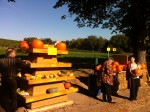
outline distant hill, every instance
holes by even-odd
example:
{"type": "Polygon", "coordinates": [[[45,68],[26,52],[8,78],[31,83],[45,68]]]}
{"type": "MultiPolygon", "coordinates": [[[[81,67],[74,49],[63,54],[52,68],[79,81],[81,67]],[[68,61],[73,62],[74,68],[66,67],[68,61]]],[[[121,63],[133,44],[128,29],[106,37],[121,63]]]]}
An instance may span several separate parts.
{"type": "Polygon", "coordinates": [[[17,40],[13,40],[0,38],[0,47],[4,48],[3,47],[5,48],[6,47],[11,47],[18,48],[19,46],[19,41],[17,40]]]}

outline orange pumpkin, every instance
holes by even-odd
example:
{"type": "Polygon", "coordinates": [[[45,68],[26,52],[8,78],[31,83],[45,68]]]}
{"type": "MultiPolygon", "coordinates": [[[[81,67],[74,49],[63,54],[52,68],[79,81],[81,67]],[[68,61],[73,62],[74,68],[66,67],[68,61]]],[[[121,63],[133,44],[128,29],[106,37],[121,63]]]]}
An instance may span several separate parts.
{"type": "Polygon", "coordinates": [[[20,48],[23,49],[29,49],[29,44],[25,41],[21,41],[20,44],[20,48]]]}
{"type": "Polygon", "coordinates": [[[140,64],[141,68],[141,69],[145,69],[146,67],[146,65],[144,64],[140,64]]]}
{"type": "Polygon", "coordinates": [[[32,44],[32,48],[40,48],[40,49],[44,48],[44,44],[43,41],[42,41],[38,39],[33,39],[31,46],[32,44]]]}
{"type": "Polygon", "coordinates": [[[127,65],[123,65],[123,71],[126,71],[127,65]]]}
{"type": "Polygon", "coordinates": [[[116,67],[113,67],[113,72],[116,73],[117,71],[116,67]]]}
{"type": "Polygon", "coordinates": [[[98,65],[96,66],[95,67],[96,72],[97,71],[100,70],[101,66],[102,65],[98,65]]]}
{"type": "Polygon", "coordinates": [[[135,69],[134,71],[136,75],[140,75],[141,73],[141,69],[137,69],[139,68],[135,69]]]}
{"type": "Polygon", "coordinates": [[[119,63],[118,61],[114,61],[112,64],[113,66],[116,65],[116,66],[120,64],[119,63]]]}
{"type": "Polygon", "coordinates": [[[66,50],[66,44],[64,42],[60,42],[56,44],[56,48],[59,50],[66,50]]]}
{"type": "Polygon", "coordinates": [[[123,69],[123,65],[118,65],[116,66],[117,72],[121,72],[123,69]]]}
{"type": "Polygon", "coordinates": [[[72,85],[68,82],[67,81],[64,85],[65,89],[69,89],[71,86],[72,85]]]}

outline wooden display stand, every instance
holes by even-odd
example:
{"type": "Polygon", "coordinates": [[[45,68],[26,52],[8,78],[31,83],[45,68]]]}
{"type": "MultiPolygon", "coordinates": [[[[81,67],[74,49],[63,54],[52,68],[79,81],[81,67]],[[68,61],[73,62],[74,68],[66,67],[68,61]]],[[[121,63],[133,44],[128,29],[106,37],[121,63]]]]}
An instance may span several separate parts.
{"type": "Polygon", "coordinates": [[[59,55],[64,54],[68,54],[68,51],[64,51],[58,50],[53,46],[49,46],[49,47],[41,49],[38,49],[34,48],[29,50],[29,60],[31,61],[30,68],[32,72],[33,73],[27,73],[31,75],[30,76],[25,78],[19,78],[18,80],[20,84],[19,84],[22,89],[29,93],[29,95],[20,95],[23,97],[24,101],[29,108],[32,109],[39,108],[50,105],[55,104],[62,102],[66,102],[69,101],[67,95],[67,94],[78,91],[78,88],[72,87],[69,89],[65,89],[64,84],[63,82],[69,80],[75,79],[76,78],[72,75],[68,75],[64,74],[61,73],[59,68],[62,67],[70,67],[73,65],[70,63],[58,62],[56,56],[59,55]],[[48,93],[47,92],[49,89],[54,90],[48,93]]]}

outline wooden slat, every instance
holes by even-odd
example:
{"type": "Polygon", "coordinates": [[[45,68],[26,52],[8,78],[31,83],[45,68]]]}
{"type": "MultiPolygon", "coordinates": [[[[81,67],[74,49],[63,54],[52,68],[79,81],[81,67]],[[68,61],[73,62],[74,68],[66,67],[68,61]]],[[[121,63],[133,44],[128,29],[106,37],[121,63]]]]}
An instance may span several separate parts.
{"type": "Polygon", "coordinates": [[[68,51],[61,50],[57,50],[57,54],[68,54],[68,51]]]}
{"type": "Polygon", "coordinates": [[[36,71],[32,74],[35,75],[33,76],[40,75],[42,74],[43,76],[52,74],[56,74],[60,73],[60,70],[52,70],[46,71],[47,70],[43,71],[36,71]]]}
{"type": "Polygon", "coordinates": [[[34,96],[46,94],[47,89],[52,88],[58,88],[56,89],[60,91],[65,90],[64,85],[62,82],[57,82],[59,83],[48,84],[50,83],[44,84],[40,84],[32,86],[31,85],[29,89],[28,87],[27,93],[28,92],[30,96],[34,96]]]}
{"type": "Polygon", "coordinates": [[[51,82],[62,81],[66,80],[70,80],[75,79],[75,76],[62,76],[64,77],[51,78],[45,79],[47,78],[43,79],[32,80],[28,80],[28,84],[30,85],[34,84],[38,84],[51,82]]]}
{"type": "Polygon", "coordinates": [[[29,104],[26,105],[31,109],[40,107],[45,106],[52,104],[60,103],[61,102],[68,101],[68,99],[67,95],[62,96],[49,99],[43,100],[37,102],[33,102],[29,104]]]}
{"type": "Polygon", "coordinates": [[[26,103],[29,103],[42,100],[55,97],[57,96],[61,97],[59,96],[71,93],[79,91],[78,90],[78,88],[74,88],[72,89],[66,89],[59,92],[55,92],[50,94],[46,94],[33,96],[23,96],[25,100],[26,103]]]}
{"type": "Polygon", "coordinates": [[[30,68],[41,68],[54,67],[71,67],[73,65],[70,63],[66,63],[61,62],[57,63],[32,63],[30,64],[30,68]]]}
{"type": "Polygon", "coordinates": [[[53,109],[60,108],[66,106],[72,105],[73,103],[73,101],[71,100],[67,100],[69,101],[66,101],[58,103],[52,104],[47,106],[43,106],[38,108],[31,109],[27,109],[28,112],[44,112],[49,111],[53,109]]]}
{"type": "MultiPolygon", "coordinates": [[[[39,49],[37,48],[33,48],[28,50],[30,51],[28,52],[37,53],[44,53],[48,54],[48,48],[39,49]]],[[[67,50],[63,51],[65,50],[57,50],[57,54],[68,54],[68,51],[67,50]]],[[[55,47],[50,47],[53,49],[55,47]]],[[[53,52],[52,55],[54,54],[53,52]]]]}

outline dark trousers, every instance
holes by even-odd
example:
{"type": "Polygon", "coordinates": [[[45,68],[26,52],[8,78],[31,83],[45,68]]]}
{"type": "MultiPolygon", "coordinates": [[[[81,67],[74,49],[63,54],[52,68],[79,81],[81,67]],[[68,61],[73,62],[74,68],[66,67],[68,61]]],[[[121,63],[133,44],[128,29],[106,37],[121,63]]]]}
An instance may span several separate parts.
{"type": "Polygon", "coordinates": [[[106,83],[103,83],[102,81],[102,86],[101,84],[103,96],[103,100],[110,102],[112,101],[111,92],[111,85],[110,85],[106,83]]]}
{"type": "Polygon", "coordinates": [[[131,82],[130,93],[130,99],[136,99],[137,98],[138,90],[138,89],[140,85],[140,79],[139,78],[135,79],[131,78],[131,82]]]}
{"type": "Polygon", "coordinates": [[[16,93],[17,87],[17,81],[14,79],[10,79],[2,82],[2,86],[1,91],[2,91],[1,96],[2,94],[1,98],[2,96],[1,104],[2,108],[6,110],[6,112],[15,112],[17,109],[17,91],[16,93]]]}

